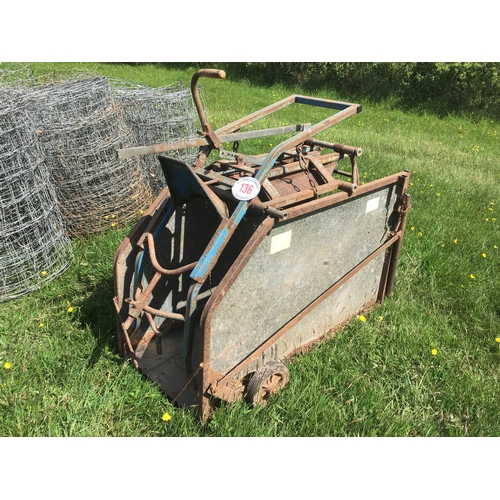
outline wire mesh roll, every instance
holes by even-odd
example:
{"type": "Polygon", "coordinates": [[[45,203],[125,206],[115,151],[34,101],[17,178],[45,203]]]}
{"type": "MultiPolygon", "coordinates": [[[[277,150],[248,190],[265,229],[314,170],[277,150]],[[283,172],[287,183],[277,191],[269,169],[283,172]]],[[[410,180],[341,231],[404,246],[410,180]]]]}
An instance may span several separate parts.
{"type": "Polygon", "coordinates": [[[28,111],[23,93],[0,85],[0,302],[18,297],[40,287],[44,283],[52,280],[63,272],[70,264],[72,259],[71,244],[66,232],[54,189],[39,139],[36,134],[31,115],[28,111]]]}
{"type": "Polygon", "coordinates": [[[8,63],[1,66],[0,71],[0,84],[14,86],[30,86],[35,84],[36,80],[33,73],[32,65],[29,63],[8,63]]]}
{"type": "MultiPolygon", "coordinates": [[[[200,126],[190,89],[184,87],[181,82],[175,82],[168,86],[157,88],[152,88],[116,80],[112,82],[117,103],[123,113],[125,121],[132,132],[132,146],[152,145],[162,143],[185,140],[198,137],[196,131],[200,126]]],[[[158,194],[165,185],[165,180],[158,159],[156,155],[143,155],[140,160],[154,193],[158,194]]],[[[169,156],[182,160],[189,164],[193,163],[198,152],[197,148],[192,148],[169,152],[169,156]]],[[[200,96],[203,96],[203,88],[199,88],[200,96]]]]}
{"type": "Polygon", "coordinates": [[[58,82],[29,90],[29,97],[54,184],[68,232],[72,235],[89,235],[105,231],[114,226],[125,225],[137,220],[139,213],[151,203],[153,194],[138,158],[118,159],[117,149],[131,146],[131,135],[115,102],[109,81],[104,77],[98,77],[58,82]]]}

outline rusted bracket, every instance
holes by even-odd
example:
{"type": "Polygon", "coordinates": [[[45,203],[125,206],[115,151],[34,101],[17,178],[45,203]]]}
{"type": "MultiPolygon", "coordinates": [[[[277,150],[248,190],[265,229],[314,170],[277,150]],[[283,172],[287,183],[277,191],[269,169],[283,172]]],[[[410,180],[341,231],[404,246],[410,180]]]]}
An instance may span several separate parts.
{"type": "MultiPolygon", "coordinates": [[[[207,389],[207,393],[219,399],[226,401],[230,403],[234,403],[240,399],[245,389],[244,385],[240,382],[233,378],[228,378],[230,379],[226,379],[221,383],[216,382],[210,385],[207,389]]],[[[224,375],[219,374],[221,379],[224,375]]]]}
{"type": "Polygon", "coordinates": [[[332,143],[316,140],[307,140],[303,143],[312,147],[316,146],[318,147],[331,149],[336,152],[340,154],[339,160],[343,159],[345,155],[349,156],[351,162],[352,170],[352,183],[356,189],[359,184],[359,175],[356,158],[362,155],[362,149],[350,146],[344,144],[332,143]]]}

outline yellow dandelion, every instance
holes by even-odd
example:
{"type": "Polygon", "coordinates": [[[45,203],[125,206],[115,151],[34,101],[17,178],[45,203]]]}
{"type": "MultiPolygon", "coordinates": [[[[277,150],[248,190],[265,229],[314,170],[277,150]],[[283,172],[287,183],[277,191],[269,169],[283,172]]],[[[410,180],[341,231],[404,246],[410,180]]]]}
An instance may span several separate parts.
{"type": "Polygon", "coordinates": [[[378,316],[379,321],[383,321],[383,316],[378,316]]]}
{"type": "Polygon", "coordinates": [[[439,193],[436,194],[438,197],[442,195],[439,193]]]}
{"type": "Polygon", "coordinates": [[[414,231],[415,229],[415,228],[413,225],[410,229],[412,230],[410,231],[414,231]]]}
{"type": "Polygon", "coordinates": [[[8,370],[11,369],[11,365],[12,366],[10,362],[5,362],[3,366],[4,368],[4,369],[8,370]]]}
{"type": "Polygon", "coordinates": [[[423,233],[422,232],[418,232],[418,236],[421,237],[423,236],[423,233]]]}
{"type": "Polygon", "coordinates": [[[438,354],[438,353],[437,349],[432,349],[431,352],[433,356],[434,354],[434,356],[438,354]]]}
{"type": "Polygon", "coordinates": [[[496,342],[500,343],[500,337],[496,337],[495,341],[496,339],[496,342]]]}
{"type": "Polygon", "coordinates": [[[47,275],[47,270],[46,272],[45,270],[41,272],[42,277],[43,276],[47,275]]]}
{"type": "Polygon", "coordinates": [[[167,412],[163,414],[162,419],[163,421],[168,422],[170,419],[171,421],[171,415],[167,412]]]}
{"type": "Polygon", "coordinates": [[[116,225],[117,224],[113,223],[112,222],[111,227],[115,227],[116,225]]]}
{"type": "Polygon", "coordinates": [[[43,328],[45,326],[44,323],[40,323],[39,326],[39,328],[43,328]]]}
{"type": "Polygon", "coordinates": [[[72,313],[74,309],[71,305],[67,310],[68,313],[72,313]]]}
{"type": "Polygon", "coordinates": [[[475,279],[475,276],[472,274],[470,274],[470,278],[473,279],[475,279]]]}
{"type": "Polygon", "coordinates": [[[486,258],[487,254],[486,256],[486,253],[482,253],[482,257],[485,258],[486,258]]]}
{"type": "Polygon", "coordinates": [[[360,314],[359,319],[361,322],[366,322],[366,317],[362,315],[361,316],[360,314]]]}
{"type": "Polygon", "coordinates": [[[458,243],[458,239],[454,239],[453,243],[454,242],[456,245],[458,243]]]}

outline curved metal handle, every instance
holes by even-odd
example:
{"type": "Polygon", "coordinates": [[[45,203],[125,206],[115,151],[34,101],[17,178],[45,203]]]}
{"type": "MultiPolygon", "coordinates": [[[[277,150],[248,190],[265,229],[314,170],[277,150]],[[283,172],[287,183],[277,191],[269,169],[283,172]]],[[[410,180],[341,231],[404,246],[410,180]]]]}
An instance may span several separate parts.
{"type": "Polygon", "coordinates": [[[191,90],[193,98],[200,120],[203,130],[206,134],[210,135],[211,131],[213,134],[213,132],[207,121],[198,92],[197,85],[199,77],[224,79],[226,75],[223,70],[213,69],[201,69],[194,74],[191,80],[191,90]]]}

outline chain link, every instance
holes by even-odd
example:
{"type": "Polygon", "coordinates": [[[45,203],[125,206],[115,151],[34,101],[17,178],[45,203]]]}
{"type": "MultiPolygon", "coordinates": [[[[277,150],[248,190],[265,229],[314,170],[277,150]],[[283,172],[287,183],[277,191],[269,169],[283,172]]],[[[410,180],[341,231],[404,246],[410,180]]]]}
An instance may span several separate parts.
{"type": "Polygon", "coordinates": [[[296,152],[298,156],[299,165],[304,172],[305,172],[311,187],[313,189],[315,198],[319,197],[317,186],[312,175],[309,170],[308,165],[308,161],[304,157],[301,143],[296,148],[296,152]]]}

